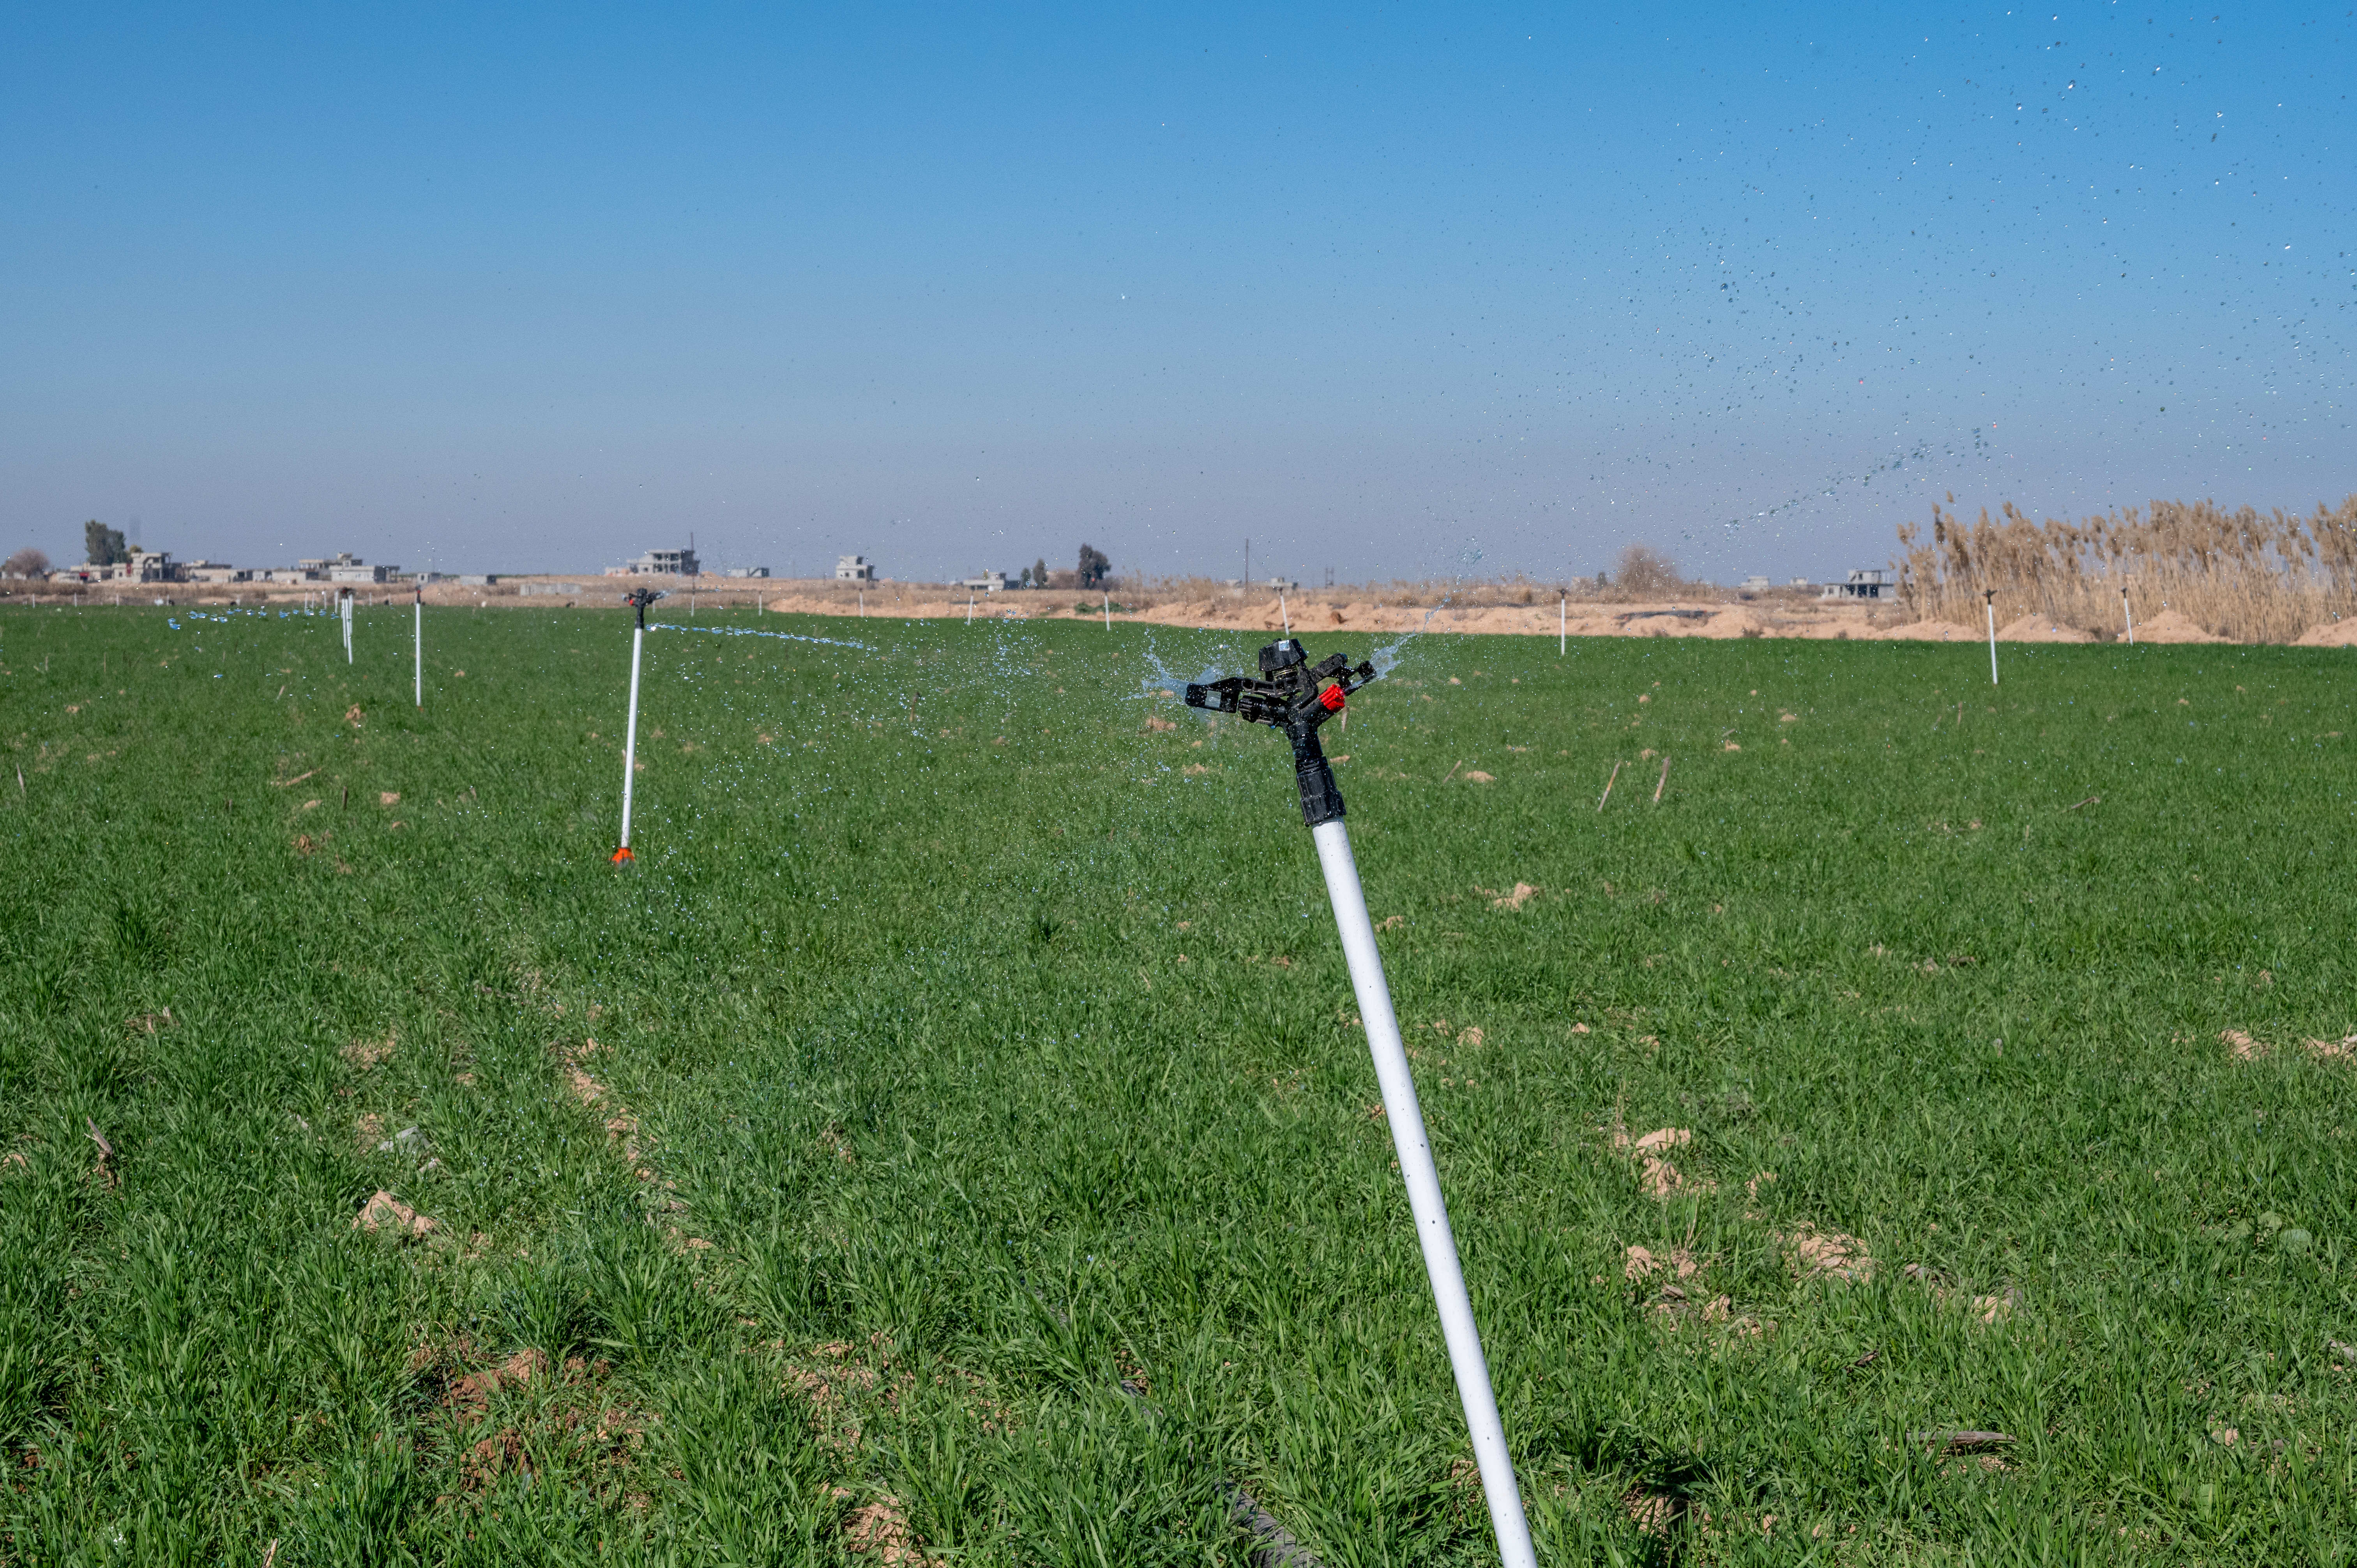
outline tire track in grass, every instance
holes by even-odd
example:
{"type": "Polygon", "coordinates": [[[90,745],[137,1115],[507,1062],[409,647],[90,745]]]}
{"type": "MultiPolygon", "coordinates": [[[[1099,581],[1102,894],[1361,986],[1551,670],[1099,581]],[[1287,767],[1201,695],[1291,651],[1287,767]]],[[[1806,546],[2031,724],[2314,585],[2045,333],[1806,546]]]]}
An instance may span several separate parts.
{"type": "MultiPolygon", "coordinates": [[[[688,1213],[691,1206],[676,1196],[676,1180],[663,1173],[634,1111],[584,1066],[606,1049],[586,1033],[576,1043],[552,1045],[568,1094],[580,1108],[601,1120],[609,1150],[619,1154],[637,1181],[663,1195],[647,1219],[688,1213]]],[[[871,1391],[879,1383],[879,1370],[865,1364],[847,1345],[831,1342],[816,1348],[817,1366],[785,1359],[780,1392],[789,1388],[802,1394],[820,1429],[819,1445],[846,1458],[860,1444],[863,1432],[841,1391],[848,1386],[871,1391]]],[[[873,1554],[888,1568],[927,1568],[935,1562],[917,1544],[907,1505],[897,1495],[882,1489],[855,1508],[859,1493],[832,1482],[824,1489],[829,1501],[844,1510],[835,1529],[847,1551],[873,1554]]],[[[665,1237],[673,1251],[685,1257],[716,1250],[712,1240],[683,1231],[677,1223],[664,1222],[665,1237]]],[[[879,1397],[887,1406],[894,1405],[911,1376],[904,1371],[887,1384],[879,1397]]],[[[891,1344],[879,1336],[871,1345],[883,1364],[882,1376],[891,1373],[891,1344]]],[[[786,1358],[782,1337],[766,1347],[786,1358]]],[[[757,1321],[734,1314],[738,1326],[750,1327],[757,1321]]]]}

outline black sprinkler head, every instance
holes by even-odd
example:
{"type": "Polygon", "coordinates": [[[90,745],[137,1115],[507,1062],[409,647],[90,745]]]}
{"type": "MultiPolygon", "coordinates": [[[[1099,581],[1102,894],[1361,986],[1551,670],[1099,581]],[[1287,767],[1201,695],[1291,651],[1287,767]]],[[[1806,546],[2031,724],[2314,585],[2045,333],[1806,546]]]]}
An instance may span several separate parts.
{"type": "Polygon", "coordinates": [[[1284,730],[1292,743],[1306,824],[1314,827],[1344,816],[1343,802],[1316,733],[1326,720],[1345,710],[1347,696],[1378,677],[1370,660],[1351,668],[1345,655],[1332,654],[1312,666],[1297,639],[1287,638],[1262,648],[1258,657],[1262,679],[1232,676],[1208,683],[1189,683],[1184,693],[1185,705],[1210,712],[1235,714],[1243,720],[1284,730]],[[1336,683],[1319,689],[1331,677],[1336,683]]]}
{"type": "Polygon", "coordinates": [[[638,628],[642,630],[646,626],[645,616],[647,608],[662,597],[667,596],[664,592],[649,587],[640,587],[624,596],[623,602],[636,609],[638,628]]]}

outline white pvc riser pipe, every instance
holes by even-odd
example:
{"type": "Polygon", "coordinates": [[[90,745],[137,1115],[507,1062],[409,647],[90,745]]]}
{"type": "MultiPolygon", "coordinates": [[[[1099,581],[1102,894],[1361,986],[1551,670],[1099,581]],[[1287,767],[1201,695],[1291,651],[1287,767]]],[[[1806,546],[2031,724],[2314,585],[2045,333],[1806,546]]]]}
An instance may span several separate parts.
{"type": "Polygon", "coordinates": [[[1998,672],[1996,643],[1995,634],[1993,600],[1984,605],[1986,611],[1992,681],[1993,686],[1998,684],[1998,672]]]}
{"type": "Polygon", "coordinates": [[[1344,822],[1337,818],[1312,829],[1389,1122],[1504,1568],[1535,1568],[1535,1556],[1415,1087],[1344,822]]]}
{"type": "Polygon", "coordinates": [[[414,704],[422,710],[422,599],[414,605],[414,704]]]}
{"type": "Polygon", "coordinates": [[[628,850],[630,843],[630,823],[632,801],[636,718],[639,703],[640,663],[644,628],[634,628],[629,706],[626,725],[625,762],[619,844],[620,850],[628,850]]]}

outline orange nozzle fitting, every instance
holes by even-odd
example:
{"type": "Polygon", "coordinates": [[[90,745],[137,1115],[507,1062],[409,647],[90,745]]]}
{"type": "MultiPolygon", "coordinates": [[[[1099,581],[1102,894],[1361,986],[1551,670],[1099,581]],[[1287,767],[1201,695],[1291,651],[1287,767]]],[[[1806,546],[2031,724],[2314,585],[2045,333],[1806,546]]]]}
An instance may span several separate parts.
{"type": "Polygon", "coordinates": [[[1347,700],[1344,691],[1338,685],[1326,687],[1319,696],[1319,703],[1330,713],[1340,713],[1345,708],[1347,700]]]}
{"type": "Polygon", "coordinates": [[[611,858],[611,863],[618,864],[634,861],[634,856],[630,849],[627,846],[623,846],[617,849],[611,858]]]}

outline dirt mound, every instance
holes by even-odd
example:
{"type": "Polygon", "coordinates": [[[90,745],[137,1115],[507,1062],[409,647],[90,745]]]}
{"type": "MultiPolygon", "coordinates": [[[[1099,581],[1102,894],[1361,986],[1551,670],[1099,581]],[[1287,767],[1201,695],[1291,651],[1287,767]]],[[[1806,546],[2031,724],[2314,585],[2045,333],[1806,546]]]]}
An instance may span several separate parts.
{"type": "Polygon", "coordinates": [[[1764,634],[1765,626],[1749,611],[1739,607],[1730,607],[1714,614],[1694,629],[1693,635],[1714,639],[1732,639],[1764,634]]]}
{"type": "Polygon", "coordinates": [[[2043,616],[2027,615],[1997,629],[1996,636],[2002,641],[2042,643],[2083,643],[2095,641],[2093,635],[2083,629],[2067,626],[2043,616]]]}
{"type": "Polygon", "coordinates": [[[1877,635],[1887,639],[1950,641],[1977,641],[1983,639],[1984,632],[1959,624],[1933,619],[1912,623],[1889,629],[1877,635]]]}
{"type": "Polygon", "coordinates": [[[2357,646],[2357,617],[2332,622],[2321,623],[2310,628],[2297,639],[2295,646],[2325,647],[2343,647],[2357,646]]]}
{"type": "Polygon", "coordinates": [[[2137,642],[2177,644],[2194,643],[2222,643],[2231,640],[2212,633],[2176,609],[2165,609],[2158,615],[2136,626],[2134,635],[2137,642]]]}

